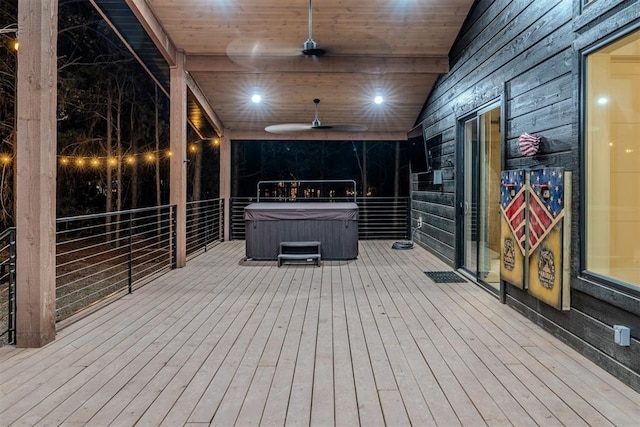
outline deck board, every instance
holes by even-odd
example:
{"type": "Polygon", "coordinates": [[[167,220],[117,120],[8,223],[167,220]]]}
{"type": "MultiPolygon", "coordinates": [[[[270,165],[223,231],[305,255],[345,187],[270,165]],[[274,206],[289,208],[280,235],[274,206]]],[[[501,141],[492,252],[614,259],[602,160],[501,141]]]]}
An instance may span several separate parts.
{"type": "Polygon", "coordinates": [[[244,261],[244,242],[225,242],[190,260],[184,269],[174,270],[59,331],[55,341],[41,349],[0,348],[0,425],[217,425],[224,426],[289,425],[338,426],[429,425],[618,425],[636,425],[640,415],[640,395],[473,283],[436,284],[423,273],[427,270],[450,270],[441,260],[419,247],[409,250],[393,250],[389,241],[363,241],[357,261],[324,261],[322,266],[288,264],[278,269],[276,263],[244,261]]]}

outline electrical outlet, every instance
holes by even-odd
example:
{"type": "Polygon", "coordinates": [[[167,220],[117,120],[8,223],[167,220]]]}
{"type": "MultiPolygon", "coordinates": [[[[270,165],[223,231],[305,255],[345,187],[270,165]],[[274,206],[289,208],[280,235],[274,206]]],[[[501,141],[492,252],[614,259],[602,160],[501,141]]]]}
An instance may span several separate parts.
{"type": "Polygon", "coordinates": [[[630,328],[622,325],[613,325],[614,333],[614,342],[621,346],[630,346],[630,328]]]}

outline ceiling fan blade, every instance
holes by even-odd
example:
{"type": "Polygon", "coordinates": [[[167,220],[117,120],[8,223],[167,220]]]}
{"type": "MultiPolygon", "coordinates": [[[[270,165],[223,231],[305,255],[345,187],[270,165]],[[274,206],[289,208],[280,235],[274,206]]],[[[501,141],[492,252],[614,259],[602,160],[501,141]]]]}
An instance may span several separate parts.
{"type": "Polygon", "coordinates": [[[320,127],[324,127],[328,128],[333,131],[350,132],[360,132],[365,131],[367,130],[367,126],[355,124],[331,124],[327,125],[323,125],[320,127]]]}
{"type": "Polygon", "coordinates": [[[300,55],[299,47],[284,41],[272,41],[266,42],[259,36],[254,38],[248,37],[240,37],[233,40],[227,45],[226,51],[228,56],[232,58],[256,57],[265,56],[271,57],[292,56],[300,55]]]}
{"type": "Polygon", "coordinates": [[[314,126],[310,124],[294,123],[286,124],[272,125],[265,128],[265,132],[276,133],[281,133],[298,132],[320,130],[324,130],[338,132],[359,132],[366,131],[367,127],[363,125],[351,124],[329,124],[327,125],[323,124],[314,126]]]}
{"type": "Polygon", "coordinates": [[[266,132],[275,133],[283,133],[294,132],[307,131],[313,128],[311,124],[293,123],[287,124],[282,124],[267,126],[265,129],[266,132]]]}

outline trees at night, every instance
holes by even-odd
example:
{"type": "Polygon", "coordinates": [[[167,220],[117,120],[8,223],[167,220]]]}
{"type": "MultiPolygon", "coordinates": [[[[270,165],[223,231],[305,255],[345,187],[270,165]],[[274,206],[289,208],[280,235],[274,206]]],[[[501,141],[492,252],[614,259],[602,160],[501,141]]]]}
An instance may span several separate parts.
{"type": "MultiPolygon", "coordinates": [[[[58,103],[57,114],[58,128],[57,217],[109,211],[160,204],[168,200],[168,100],[89,2],[74,0],[59,0],[58,62],[58,103]]],[[[0,169],[0,229],[13,224],[13,175],[15,159],[15,97],[16,67],[15,32],[3,31],[0,38],[0,169]]],[[[0,7],[0,28],[16,29],[17,0],[6,0],[0,7]]]]}
{"type": "Polygon", "coordinates": [[[395,161],[397,141],[276,141],[234,141],[232,153],[232,189],[234,197],[253,197],[256,193],[256,182],[263,180],[339,180],[352,179],[356,181],[359,196],[379,196],[384,197],[407,196],[408,178],[407,154],[404,149],[400,152],[403,160],[397,167],[395,161]],[[396,190],[396,175],[403,184],[399,186],[401,190],[396,190]]]}

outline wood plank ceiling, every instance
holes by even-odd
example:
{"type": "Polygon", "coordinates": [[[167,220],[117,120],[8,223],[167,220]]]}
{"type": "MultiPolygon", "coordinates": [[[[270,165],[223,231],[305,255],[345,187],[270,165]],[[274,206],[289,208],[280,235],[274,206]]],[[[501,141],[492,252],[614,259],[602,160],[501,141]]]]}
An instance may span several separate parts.
{"type": "MultiPolygon", "coordinates": [[[[356,139],[375,139],[394,134],[405,135],[412,128],[438,74],[448,71],[448,53],[474,0],[315,0],[312,9],[312,39],[327,53],[323,56],[304,56],[301,51],[309,31],[309,0],[146,0],[146,4],[177,49],[184,50],[187,56],[186,68],[201,89],[224,127],[234,133],[256,138],[273,137],[263,131],[266,126],[284,123],[310,123],[314,117],[314,98],[320,98],[320,119],[323,123],[358,124],[368,126],[368,132],[352,135],[356,139]],[[255,92],[263,96],[260,104],[253,103],[250,98],[255,92]],[[375,95],[384,96],[384,103],[378,106],[373,101],[375,95]]],[[[326,138],[327,133],[312,131],[288,136],[300,139],[326,138]]]]}

